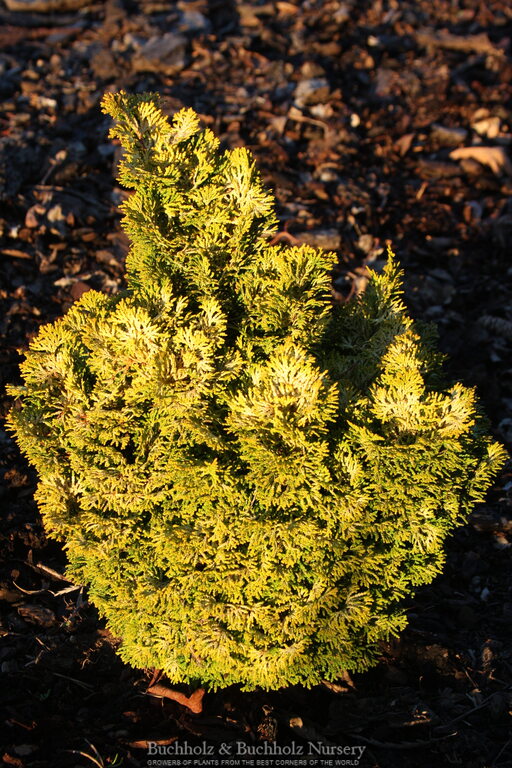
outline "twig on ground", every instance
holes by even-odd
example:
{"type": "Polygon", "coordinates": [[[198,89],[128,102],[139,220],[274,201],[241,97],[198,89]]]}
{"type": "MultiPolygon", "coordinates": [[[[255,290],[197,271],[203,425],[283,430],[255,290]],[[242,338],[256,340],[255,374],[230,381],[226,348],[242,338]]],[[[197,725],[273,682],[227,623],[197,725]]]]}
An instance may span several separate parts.
{"type": "Polygon", "coordinates": [[[52,568],[41,563],[33,563],[33,557],[32,550],[30,550],[27,557],[27,563],[32,569],[49,576],[54,580],[63,581],[70,583],[69,579],[68,579],[62,574],[56,571],[52,568]]]}
{"type": "Polygon", "coordinates": [[[160,684],[149,686],[146,692],[151,695],[170,699],[175,701],[181,705],[187,708],[194,713],[198,714],[202,712],[202,701],[205,691],[203,688],[199,688],[188,697],[185,694],[160,684]]]}
{"type": "Polygon", "coordinates": [[[25,594],[30,595],[36,595],[46,593],[48,593],[55,597],[72,592],[83,588],[79,585],[71,586],[55,592],[46,588],[41,589],[37,590],[27,590],[21,587],[15,582],[13,581],[13,585],[19,590],[25,594]]]}
{"type": "Polygon", "coordinates": [[[96,765],[100,768],[105,768],[105,765],[103,759],[98,751],[94,745],[86,739],[84,739],[94,753],[94,755],[90,755],[90,754],[81,750],[65,750],[66,752],[83,756],[92,761],[96,765]]]}

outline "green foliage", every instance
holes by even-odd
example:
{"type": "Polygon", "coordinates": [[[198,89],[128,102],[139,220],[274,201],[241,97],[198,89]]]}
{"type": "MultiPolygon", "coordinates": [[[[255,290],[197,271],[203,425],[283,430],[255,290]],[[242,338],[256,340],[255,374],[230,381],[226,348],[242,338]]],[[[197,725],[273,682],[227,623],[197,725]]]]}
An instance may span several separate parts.
{"type": "Polygon", "coordinates": [[[153,96],[106,96],[103,109],[116,119],[112,133],[126,148],[119,179],[134,192],[124,205],[124,225],[133,243],[127,262],[128,292],[113,297],[87,292],[62,319],[43,328],[31,344],[22,368],[25,386],[10,389],[19,399],[10,416],[11,427],[40,476],[37,498],[49,534],[65,542],[71,579],[85,584],[112,631],[122,638],[121,657],[137,667],[160,667],[173,682],[199,680],[214,687],[240,682],[247,689],[336,679],[344,670],[363,670],[376,660],[376,641],[397,634],[407,623],[399,601],[417,585],[431,581],[443,566],[443,539],[482,497],[503,460],[505,451],[486,437],[472,391],[458,384],[445,388],[428,332],[415,328],[401,301],[401,274],[391,254],[383,274],[373,274],[365,294],[342,307],[331,305],[329,272],[334,256],[308,247],[271,247],[268,236],[276,228],[272,197],[262,187],[251,156],[244,148],[221,153],[211,131],[201,131],[193,110],[181,110],[169,124],[153,96]]]}

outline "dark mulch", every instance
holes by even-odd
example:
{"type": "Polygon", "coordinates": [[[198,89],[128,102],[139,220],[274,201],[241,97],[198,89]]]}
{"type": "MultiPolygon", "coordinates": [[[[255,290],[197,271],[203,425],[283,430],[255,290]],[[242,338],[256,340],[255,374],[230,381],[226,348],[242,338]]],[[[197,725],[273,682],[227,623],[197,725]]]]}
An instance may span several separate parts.
{"type": "MultiPolygon", "coordinates": [[[[436,321],[450,376],[477,387],[497,437],[509,445],[512,439],[511,344],[512,337],[511,58],[512,14],[508,1],[468,2],[462,0],[241,2],[218,0],[170,3],[150,0],[112,0],[57,14],[15,12],[0,4],[0,282],[1,383],[18,380],[18,352],[40,325],[60,315],[90,287],[114,293],[122,286],[126,239],[120,231],[118,207],[124,195],[114,181],[117,152],[107,139],[108,121],[97,106],[104,90],[160,91],[169,114],[183,105],[194,107],[229,147],[245,144],[253,151],[266,182],[275,190],[283,231],[340,253],[334,288],[342,295],[365,285],[364,266],[382,266],[386,241],[391,241],[406,271],[406,298],[414,317],[436,321]]],[[[0,569],[3,763],[14,767],[145,766],[147,740],[214,744],[237,741],[260,746],[276,732],[277,743],[334,745],[365,745],[361,765],[385,768],[448,766],[499,768],[512,765],[512,663],[511,474],[503,472],[488,500],[448,542],[445,573],[409,602],[410,625],[399,640],[383,648],[380,666],[335,690],[291,688],[275,692],[242,693],[234,687],[207,694],[203,713],[195,716],[178,704],[146,695],[149,673],[126,668],[115,654],[115,640],[107,634],[84,593],[59,578],[66,564],[61,548],[45,538],[33,499],[35,476],[5,432],[0,433],[3,562],[0,569]]],[[[2,412],[11,405],[3,394],[2,412]]]]}

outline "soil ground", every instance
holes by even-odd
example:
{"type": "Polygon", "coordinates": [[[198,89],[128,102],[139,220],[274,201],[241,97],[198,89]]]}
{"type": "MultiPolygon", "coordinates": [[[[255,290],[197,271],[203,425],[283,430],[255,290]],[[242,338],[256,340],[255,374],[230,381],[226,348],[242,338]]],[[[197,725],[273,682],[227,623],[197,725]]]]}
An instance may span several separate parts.
{"type": "MultiPolygon", "coordinates": [[[[20,12],[0,3],[0,319],[2,384],[18,381],[19,352],[41,324],[56,318],[90,287],[116,293],[122,286],[127,240],[120,229],[118,205],[126,194],[114,182],[118,150],[107,141],[108,122],[98,104],[105,90],[160,91],[167,113],[191,105],[228,146],[249,145],[268,184],[275,191],[282,230],[297,238],[338,252],[333,288],[343,297],[364,287],[366,266],[381,268],[389,240],[406,271],[406,300],[414,317],[436,322],[450,377],[476,386],[495,435],[509,447],[512,439],[512,321],[511,8],[507,0],[419,0],[242,2],[221,0],[170,3],[147,0],[107,1],[60,13],[20,12]]],[[[280,745],[318,743],[326,756],[333,745],[362,745],[366,749],[359,765],[386,768],[449,766],[499,768],[512,765],[512,570],[510,566],[512,476],[506,468],[485,503],[448,541],[445,573],[409,601],[409,625],[400,638],[383,647],[380,665],[333,690],[326,687],[247,693],[231,688],[207,693],[201,715],[146,693],[151,672],[125,667],[115,654],[116,640],[104,629],[84,591],[62,580],[66,554],[44,535],[33,498],[36,478],[7,434],[0,431],[1,519],[1,756],[5,765],[20,768],[147,765],[147,741],[216,745],[236,741],[260,746],[274,736],[280,745]]],[[[11,405],[2,394],[3,414],[11,405]]]]}

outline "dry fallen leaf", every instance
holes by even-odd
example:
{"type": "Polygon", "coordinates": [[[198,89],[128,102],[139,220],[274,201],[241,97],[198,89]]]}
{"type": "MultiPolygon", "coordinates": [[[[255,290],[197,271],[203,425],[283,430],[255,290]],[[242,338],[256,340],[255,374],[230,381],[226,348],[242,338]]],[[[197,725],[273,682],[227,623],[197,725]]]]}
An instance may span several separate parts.
{"type": "Polygon", "coordinates": [[[450,159],[457,160],[472,159],[490,168],[496,175],[500,175],[504,171],[512,177],[512,163],[508,155],[503,147],[495,147],[474,146],[470,147],[466,147],[453,150],[450,154],[450,159]]]}

